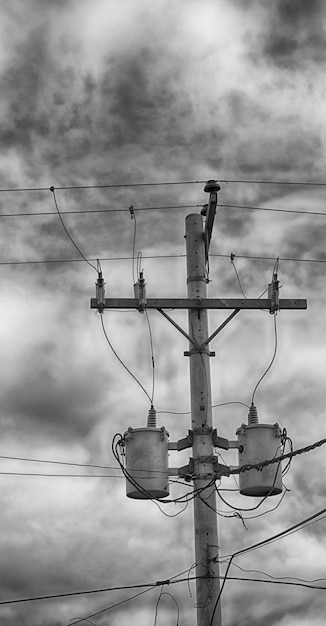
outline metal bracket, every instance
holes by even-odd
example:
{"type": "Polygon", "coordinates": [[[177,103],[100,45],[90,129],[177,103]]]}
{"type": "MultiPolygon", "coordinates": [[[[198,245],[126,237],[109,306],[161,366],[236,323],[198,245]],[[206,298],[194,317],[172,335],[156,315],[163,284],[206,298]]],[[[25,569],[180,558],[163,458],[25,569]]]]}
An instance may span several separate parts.
{"type": "Polygon", "coordinates": [[[209,457],[197,457],[196,459],[190,458],[189,460],[189,464],[178,469],[178,475],[188,481],[190,481],[196,478],[202,477],[196,473],[196,465],[200,464],[211,463],[213,466],[213,470],[212,474],[217,475],[221,474],[223,475],[227,475],[226,473],[230,468],[224,464],[220,464],[217,457],[213,455],[209,457]]]}
{"type": "Polygon", "coordinates": [[[163,315],[182,335],[188,339],[188,341],[194,345],[195,345],[195,343],[187,333],[161,308],[157,308],[157,311],[163,315]]]}
{"type": "Polygon", "coordinates": [[[176,442],[170,442],[168,445],[168,449],[172,450],[176,450],[180,451],[193,446],[193,432],[192,430],[188,430],[188,434],[185,438],[181,439],[176,442]]]}
{"type": "Polygon", "coordinates": [[[192,479],[193,481],[194,468],[194,464],[193,459],[189,459],[189,464],[185,466],[178,468],[178,473],[179,477],[184,478],[189,483],[192,479]]]}
{"type": "Polygon", "coordinates": [[[230,449],[229,448],[229,440],[225,438],[220,437],[217,435],[217,431],[218,430],[214,429],[212,435],[213,435],[212,440],[213,438],[213,446],[216,447],[226,450],[230,449]]]}
{"type": "Polygon", "coordinates": [[[215,351],[211,351],[207,350],[205,345],[201,346],[196,346],[192,349],[189,351],[184,351],[184,356],[189,356],[189,357],[195,354],[205,354],[209,356],[210,357],[215,357],[216,354],[215,351]]]}

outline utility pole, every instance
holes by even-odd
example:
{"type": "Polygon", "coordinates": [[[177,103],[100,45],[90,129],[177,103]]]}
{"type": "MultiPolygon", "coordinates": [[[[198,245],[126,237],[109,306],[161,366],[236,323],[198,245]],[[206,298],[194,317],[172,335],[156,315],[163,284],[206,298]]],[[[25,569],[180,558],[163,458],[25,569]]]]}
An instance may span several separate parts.
{"type": "MultiPolygon", "coordinates": [[[[209,353],[207,309],[190,309],[188,314],[189,318],[189,335],[192,341],[189,346],[191,403],[191,414],[193,438],[194,480],[194,491],[198,493],[194,500],[194,525],[196,576],[196,591],[197,623],[201,626],[221,626],[221,604],[215,605],[220,590],[219,569],[217,558],[218,552],[218,539],[214,469],[215,458],[212,437],[212,409],[209,353]]],[[[203,233],[203,217],[199,214],[190,214],[186,219],[187,281],[188,298],[195,300],[206,299],[206,280],[205,243],[203,233]]]]}
{"type": "MultiPolygon", "coordinates": [[[[214,449],[244,448],[244,465],[266,460],[266,458],[252,459],[251,455],[261,448],[260,443],[266,437],[273,437],[262,453],[271,452],[269,458],[275,458],[278,443],[274,435],[274,427],[258,423],[243,425],[242,444],[220,437],[213,427],[210,370],[210,357],[215,356],[209,349],[209,344],[226,325],[243,309],[264,309],[273,314],[282,309],[307,309],[306,299],[279,299],[277,272],[273,273],[272,281],[268,288],[268,298],[264,299],[220,299],[208,299],[206,294],[207,282],[206,272],[209,258],[209,248],[217,205],[217,193],[220,187],[216,181],[210,179],[203,190],[209,194],[209,201],[200,214],[189,214],[186,219],[187,298],[147,298],[142,272],[135,289],[136,298],[105,298],[104,281],[100,272],[97,283],[96,298],[91,299],[91,307],[102,313],[106,309],[118,309],[133,308],[142,313],[147,309],[155,309],[167,319],[189,342],[189,351],[184,353],[190,360],[191,429],[187,437],[176,442],[166,443],[166,431],[155,427],[156,421],[152,414],[147,428],[128,429],[134,447],[133,462],[137,467],[133,475],[129,472],[133,488],[131,498],[162,498],[168,495],[168,475],[175,475],[194,481],[194,532],[195,542],[197,626],[222,626],[218,556],[219,550],[217,523],[215,481],[220,474],[227,474],[228,467],[219,465],[214,449]],[[186,467],[168,468],[168,449],[181,450],[192,446],[193,456],[186,467]],[[233,310],[220,326],[210,335],[208,329],[208,309],[233,310]],[[188,309],[188,332],[178,325],[167,313],[167,309],[188,309]],[[151,479],[159,469],[157,491],[149,485],[146,475],[151,474],[151,479]],[[158,459],[166,465],[166,471],[154,466],[158,459]],[[206,218],[204,227],[203,214],[206,218]]],[[[271,495],[275,484],[268,476],[265,480],[264,470],[249,469],[246,475],[254,476],[253,486],[249,485],[248,495],[261,495],[261,488],[266,496],[271,495]]],[[[153,406],[150,411],[156,413],[153,406]]]]}

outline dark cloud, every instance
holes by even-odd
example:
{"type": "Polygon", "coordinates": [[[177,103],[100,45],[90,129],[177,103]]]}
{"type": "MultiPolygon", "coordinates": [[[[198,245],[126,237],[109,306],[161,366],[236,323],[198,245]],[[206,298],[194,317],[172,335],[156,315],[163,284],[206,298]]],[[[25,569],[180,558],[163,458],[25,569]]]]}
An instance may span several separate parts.
{"type": "Polygon", "coordinates": [[[273,6],[271,15],[269,10],[269,20],[270,26],[263,47],[263,55],[277,66],[284,69],[298,70],[311,62],[321,65],[325,60],[325,32],[323,24],[325,19],[325,8],[321,0],[316,0],[307,3],[303,0],[294,1],[290,0],[281,0],[273,6]]]}

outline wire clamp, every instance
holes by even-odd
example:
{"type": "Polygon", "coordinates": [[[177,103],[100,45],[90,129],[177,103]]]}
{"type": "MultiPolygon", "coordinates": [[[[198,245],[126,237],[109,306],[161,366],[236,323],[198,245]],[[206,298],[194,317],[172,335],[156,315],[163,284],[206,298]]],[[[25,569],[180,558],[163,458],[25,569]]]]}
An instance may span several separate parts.
{"type": "Polygon", "coordinates": [[[130,219],[133,219],[131,220],[135,219],[135,211],[133,206],[132,204],[127,208],[129,208],[130,214],[130,219]]]}
{"type": "Polygon", "coordinates": [[[96,294],[97,306],[99,313],[103,313],[105,306],[105,289],[104,284],[105,286],[104,280],[102,276],[102,272],[98,271],[98,278],[96,284],[96,294]]]}
{"type": "Polygon", "coordinates": [[[279,281],[277,277],[277,273],[273,273],[273,276],[272,281],[268,286],[268,297],[270,301],[270,312],[271,314],[275,314],[279,309],[279,281]]]}
{"type": "Polygon", "coordinates": [[[147,302],[146,295],[146,285],[145,280],[143,275],[143,271],[141,271],[137,283],[134,284],[134,291],[135,299],[138,300],[138,304],[137,308],[140,313],[144,313],[146,306],[147,302]]]}
{"type": "Polygon", "coordinates": [[[156,581],[155,585],[158,586],[163,586],[168,585],[170,584],[170,580],[168,578],[167,580],[157,581],[156,581]]]}

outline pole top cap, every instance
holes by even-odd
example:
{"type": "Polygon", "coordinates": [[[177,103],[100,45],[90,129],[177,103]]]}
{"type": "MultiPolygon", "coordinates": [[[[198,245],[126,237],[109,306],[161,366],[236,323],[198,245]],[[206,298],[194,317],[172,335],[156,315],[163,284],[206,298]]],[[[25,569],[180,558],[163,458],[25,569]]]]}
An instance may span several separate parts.
{"type": "Polygon", "coordinates": [[[215,192],[219,191],[221,188],[217,181],[212,179],[213,180],[208,180],[206,184],[205,183],[204,191],[208,193],[215,192]]]}

